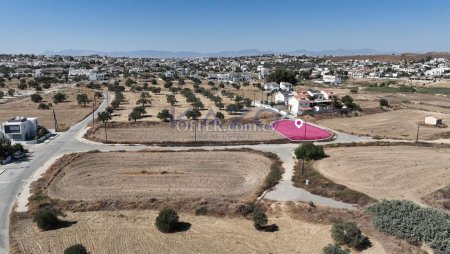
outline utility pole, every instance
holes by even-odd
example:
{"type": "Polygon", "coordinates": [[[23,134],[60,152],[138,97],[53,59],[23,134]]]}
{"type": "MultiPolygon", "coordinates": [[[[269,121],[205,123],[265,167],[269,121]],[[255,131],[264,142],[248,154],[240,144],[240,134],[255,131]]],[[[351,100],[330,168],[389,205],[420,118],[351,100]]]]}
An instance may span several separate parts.
{"type": "Polygon", "coordinates": [[[54,123],[55,132],[57,132],[57,121],[55,111],[53,108],[54,123]]]}
{"type": "Polygon", "coordinates": [[[256,106],[256,90],[254,90],[254,101],[253,99],[254,103],[254,106],[256,106]]]}
{"type": "Polygon", "coordinates": [[[304,174],[304,170],[305,160],[303,157],[302,162],[302,177],[304,174]]]}
{"type": "Polygon", "coordinates": [[[93,95],[94,99],[93,105],[92,116],[93,120],[92,121],[92,126],[94,126],[95,120],[95,114],[96,100],[95,91],[94,93],[94,97],[93,95]]]}
{"type": "Polygon", "coordinates": [[[197,123],[198,123],[197,119],[195,119],[194,130],[195,132],[194,141],[197,142],[197,123]]]}
{"type": "Polygon", "coordinates": [[[420,124],[417,124],[417,129],[416,140],[416,144],[418,142],[419,138],[419,136],[420,124]]]}

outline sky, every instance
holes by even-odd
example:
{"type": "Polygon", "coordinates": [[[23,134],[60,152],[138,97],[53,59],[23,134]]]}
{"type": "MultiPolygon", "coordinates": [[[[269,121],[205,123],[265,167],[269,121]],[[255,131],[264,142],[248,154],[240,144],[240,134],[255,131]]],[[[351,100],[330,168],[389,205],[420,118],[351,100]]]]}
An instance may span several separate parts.
{"type": "Polygon", "coordinates": [[[388,52],[411,52],[450,51],[450,1],[444,0],[248,0],[84,0],[0,0],[0,53],[41,53],[47,50],[57,51],[66,49],[112,51],[153,50],[210,52],[250,49],[269,50],[282,52],[300,49],[315,50],[368,48],[388,52]]]}

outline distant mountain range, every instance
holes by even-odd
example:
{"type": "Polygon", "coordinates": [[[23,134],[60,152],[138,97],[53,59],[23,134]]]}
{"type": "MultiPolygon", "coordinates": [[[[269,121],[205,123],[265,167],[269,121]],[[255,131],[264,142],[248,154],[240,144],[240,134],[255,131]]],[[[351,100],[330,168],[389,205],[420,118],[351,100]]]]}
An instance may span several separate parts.
{"type": "Polygon", "coordinates": [[[79,50],[67,49],[69,50],[55,51],[45,51],[43,55],[53,55],[76,56],[86,56],[95,55],[117,57],[131,57],[138,58],[142,57],[153,58],[188,58],[211,57],[227,57],[250,56],[254,56],[268,54],[280,54],[297,56],[301,55],[312,56],[343,56],[366,55],[374,55],[391,53],[393,52],[383,52],[371,49],[340,49],[330,50],[314,51],[302,49],[298,50],[285,52],[269,51],[264,51],[255,49],[251,49],[235,51],[224,51],[212,53],[203,53],[188,51],[170,51],[148,50],[124,51],[110,51],[112,52],[89,50],[79,50]]]}

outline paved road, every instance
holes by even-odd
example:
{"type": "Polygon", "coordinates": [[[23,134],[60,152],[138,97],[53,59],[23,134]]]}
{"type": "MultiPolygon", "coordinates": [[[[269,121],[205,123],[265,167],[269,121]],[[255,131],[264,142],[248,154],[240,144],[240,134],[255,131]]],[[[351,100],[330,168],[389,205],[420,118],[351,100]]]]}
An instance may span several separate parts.
{"type": "MultiPolygon", "coordinates": [[[[93,150],[109,151],[116,150],[138,150],[142,149],[175,150],[181,150],[190,149],[190,147],[170,147],[115,145],[107,145],[84,140],[80,138],[85,130],[85,127],[93,120],[91,115],[80,122],[48,143],[34,145],[29,148],[31,155],[28,161],[6,165],[1,167],[0,175],[0,253],[8,253],[8,231],[9,213],[17,197],[22,190],[24,191],[18,200],[18,210],[26,209],[25,205],[28,195],[29,188],[23,188],[39,177],[39,173],[42,173],[51,161],[64,154],[68,153],[93,150]]],[[[282,181],[271,191],[266,194],[265,198],[281,201],[303,201],[307,202],[312,201],[316,204],[330,206],[340,208],[351,208],[351,205],[314,195],[304,190],[293,187],[291,179],[293,172],[294,161],[291,154],[298,144],[263,144],[259,145],[245,145],[236,147],[245,147],[259,150],[272,152],[278,154],[283,163],[285,170],[282,181]]],[[[356,142],[367,141],[370,139],[353,136],[346,134],[338,133],[336,140],[330,142],[356,142]]],[[[206,146],[204,147],[195,147],[211,150],[225,148],[220,146],[206,146]]],[[[103,110],[108,105],[105,99],[98,109],[96,113],[103,110]]]]}

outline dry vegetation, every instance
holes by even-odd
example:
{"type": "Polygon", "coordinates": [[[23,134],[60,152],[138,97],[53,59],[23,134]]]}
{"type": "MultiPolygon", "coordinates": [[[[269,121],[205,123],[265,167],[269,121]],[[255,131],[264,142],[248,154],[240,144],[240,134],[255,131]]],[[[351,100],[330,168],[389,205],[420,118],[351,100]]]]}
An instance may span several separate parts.
{"type": "Polygon", "coordinates": [[[247,149],[221,150],[210,151],[196,150],[172,152],[168,151],[112,152],[96,152],[69,154],[60,159],[37,181],[32,184],[32,195],[29,206],[32,211],[43,204],[51,205],[67,211],[86,211],[128,209],[157,209],[169,205],[185,211],[194,211],[198,208],[204,206],[213,214],[223,215],[228,214],[239,214],[247,202],[254,201],[264,190],[273,186],[273,182],[279,180],[276,176],[281,175],[282,169],[281,164],[276,155],[247,149]],[[281,172],[273,177],[271,171],[281,172]]]}
{"type": "Polygon", "coordinates": [[[340,118],[319,120],[318,123],[329,128],[340,131],[353,134],[370,136],[380,138],[389,138],[409,140],[415,140],[417,133],[417,124],[422,124],[420,130],[419,139],[425,140],[438,139],[443,136],[445,136],[450,130],[448,127],[442,128],[423,125],[425,116],[434,116],[438,118],[442,118],[444,123],[450,123],[450,115],[446,114],[415,110],[406,109],[404,110],[398,110],[375,114],[349,118],[340,118]]]}
{"type": "MultiPolygon", "coordinates": [[[[40,124],[44,127],[54,129],[54,119],[52,109],[54,109],[57,118],[59,130],[66,130],[84,118],[92,112],[92,103],[85,107],[78,105],[76,98],[77,93],[86,93],[91,101],[92,101],[94,91],[87,89],[75,88],[73,89],[64,89],[60,90],[67,95],[67,101],[56,104],[54,103],[52,98],[55,92],[50,93],[42,96],[44,98],[42,102],[45,103],[51,103],[54,105],[50,109],[44,110],[37,109],[39,104],[31,101],[30,97],[20,99],[3,104],[0,104],[0,123],[16,116],[37,117],[40,124]]],[[[97,100],[97,105],[100,105],[101,100],[97,100]]]]}
{"type": "Polygon", "coordinates": [[[351,189],[364,193],[379,200],[384,199],[391,199],[410,200],[419,203],[423,203],[422,198],[435,191],[450,184],[450,157],[448,156],[450,149],[446,148],[405,146],[369,146],[365,147],[347,147],[327,148],[326,153],[330,156],[314,163],[314,166],[322,175],[335,182],[346,186],[351,189]]]}
{"type": "MultiPolygon", "coordinates": [[[[183,123],[172,125],[168,123],[136,122],[137,123],[109,123],[107,131],[109,143],[129,143],[133,144],[137,143],[144,144],[174,145],[176,144],[181,145],[185,144],[198,145],[206,143],[229,144],[235,144],[257,142],[269,143],[282,142],[287,142],[287,140],[277,133],[271,130],[263,129],[261,125],[251,124],[248,131],[236,131],[236,129],[224,131],[215,130],[213,124],[208,127],[199,127],[196,131],[195,127],[187,128],[183,123]]],[[[94,129],[88,132],[86,137],[93,140],[103,142],[105,141],[105,131],[102,125],[97,125],[94,129]]],[[[228,123],[223,123],[224,128],[228,127],[228,123]]]]}
{"type": "MultiPolygon", "coordinates": [[[[23,219],[12,225],[12,241],[18,243],[17,247],[24,253],[38,254],[43,253],[61,253],[66,247],[76,243],[83,243],[92,254],[135,253],[320,253],[323,247],[332,242],[330,231],[330,225],[314,224],[307,222],[293,219],[288,216],[276,217],[269,217],[270,221],[277,224],[281,230],[274,233],[260,232],[255,230],[251,221],[241,218],[220,218],[205,216],[195,216],[188,214],[180,214],[181,220],[191,223],[191,227],[188,231],[171,234],[161,234],[153,224],[157,215],[156,211],[106,211],[100,212],[68,213],[65,219],[78,222],[70,227],[52,231],[40,232],[36,229],[31,219],[23,219]]],[[[374,246],[363,252],[363,254],[379,254],[386,253],[381,245],[373,239],[374,246]]]]}
{"type": "Polygon", "coordinates": [[[131,201],[144,199],[150,197],[161,199],[166,198],[173,199],[178,198],[182,199],[203,198],[224,198],[250,200],[254,198],[255,191],[264,180],[269,170],[271,160],[259,154],[235,151],[196,151],[183,152],[118,152],[90,153],[82,154],[75,160],[62,169],[60,173],[56,175],[47,190],[47,194],[53,199],[70,200],[97,201],[106,200],[131,201]]]}

